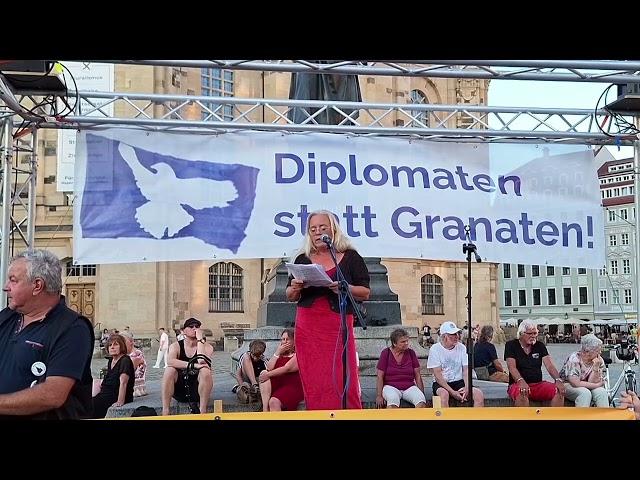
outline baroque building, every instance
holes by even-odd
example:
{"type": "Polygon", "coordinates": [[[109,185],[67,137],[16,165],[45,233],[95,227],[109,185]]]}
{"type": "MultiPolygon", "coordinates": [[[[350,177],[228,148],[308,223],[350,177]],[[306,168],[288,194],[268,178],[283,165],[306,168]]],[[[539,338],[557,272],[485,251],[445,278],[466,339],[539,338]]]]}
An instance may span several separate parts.
{"type": "Polygon", "coordinates": [[[515,325],[525,318],[545,319],[551,321],[564,321],[567,325],[576,320],[613,325],[620,325],[630,322],[637,323],[637,281],[636,260],[637,244],[635,230],[636,215],[634,193],[633,158],[616,160],[603,149],[603,154],[596,156],[596,161],[601,164],[597,171],[601,193],[606,260],[600,269],[573,268],[562,266],[511,264],[499,265],[499,309],[501,322],[515,325]]]}
{"type": "MultiPolygon", "coordinates": [[[[147,262],[131,264],[75,265],[73,261],[73,191],[58,191],[57,182],[60,147],[57,130],[40,130],[38,142],[39,166],[36,203],[36,248],[47,248],[55,252],[65,264],[64,292],[70,305],[91,318],[97,328],[121,328],[128,325],[137,336],[155,337],[158,327],[174,329],[190,316],[199,318],[216,339],[255,327],[258,307],[265,294],[265,284],[281,258],[178,262],[147,262]]],[[[249,98],[289,98],[290,73],[123,65],[114,65],[113,89],[117,92],[222,96],[249,98]]],[[[399,297],[403,325],[420,327],[426,323],[437,328],[444,320],[452,320],[460,325],[467,320],[466,301],[467,290],[466,265],[461,249],[460,262],[384,258],[381,263],[387,268],[390,287],[399,297]]],[[[465,79],[382,77],[359,76],[363,101],[381,103],[486,104],[489,81],[465,79]]],[[[497,265],[489,263],[473,264],[473,323],[498,324],[497,265]]],[[[271,122],[277,117],[273,111],[263,108],[248,113],[249,120],[271,122]]],[[[448,128],[466,127],[474,122],[467,114],[452,115],[446,122],[448,128]]],[[[433,125],[437,118],[447,118],[444,112],[423,112],[416,117],[423,125],[433,125]]],[[[227,108],[215,112],[224,120],[230,120],[244,114],[243,108],[227,108]]],[[[115,114],[134,117],[137,112],[134,106],[118,103],[115,114]]],[[[187,110],[189,119],[200,120],[210,114],[195,105],[187,110]]],[[[407,120],[396,113],[383,119],[387,126],[403,126],[407,120]]],[[[166,105],[156,104],[152,115],[159,117],[168,114],[166,105]]],[[[13,250],[18,251],[25,245],[16,237],[13,250]]]]}

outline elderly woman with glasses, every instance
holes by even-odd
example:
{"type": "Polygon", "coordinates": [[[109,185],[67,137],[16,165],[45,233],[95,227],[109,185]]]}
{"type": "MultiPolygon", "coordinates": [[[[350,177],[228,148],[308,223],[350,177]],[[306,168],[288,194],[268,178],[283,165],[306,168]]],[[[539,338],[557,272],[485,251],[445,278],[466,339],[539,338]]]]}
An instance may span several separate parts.
{"type": "MultiPolygon", "coordinates": [[[[308,217],[304,243],[294,262],[298,264],[318,264],[333,282],[322,287],[308,285],[301,280],[290,277],[286,293],[288,301],[297,302],[295,328],[297,357],[307,410],[338,409],[342,408],[343,379],[341,318],[338,275],[330,249],[333,248],[338,264],[353,298],[357,302],[368,300],[370,294],[368,269],[363,259],[340,228],[337,217],[329,211],[321,210],[310,213],[308,217]]],[[[353,326],[354,305],[349,302],[345,306],[347,337],[347,373],[346,406],[349,410],[362,408],[359,390],[359,380],[353,326]]]]}
{"type": "Polygon", "coordinates": [[[587,334],[581,338],[581,349],[571,354],[565,362],[560,372],[560,376],[565,383],[566,396],[569,400],[574,401],[576,407],[590,407],[593,402],[596,407],[609,407],[607,392],[604,387],[604,379],[603,375],[604,361],[601,355],[602,341],[593,334],[587,334]]]}
{"type": "Polygon", "coordinates": [[[530,320],[525,320],[518,326],[517,338],[505,343],[504,355],[510,375],[509,380],[508,394],[517,406],[529,406],[529,400],[540,401],[551,401],[551,406],[563,406],[565,390],[564,384],[544,344],[537,341],[538,331],[537,325],[530,320]],[[542,368],[543,364],[555,382],[553,383],[542,380],[542,368]]]}
{"type": "Polygon", "coordinates": [[[409,347],[410,341],[408,332],[401,328],[397,328],[390,335],[391,346],[382,350],[377,366],[376,403],[377,408],[382,408],[386,404],[388,408],[399,408],[402,399],[412,404],[417,408],[426,408],[426,402],[423,382],[420,372],[420,365],[415,351],[409,347]]]}

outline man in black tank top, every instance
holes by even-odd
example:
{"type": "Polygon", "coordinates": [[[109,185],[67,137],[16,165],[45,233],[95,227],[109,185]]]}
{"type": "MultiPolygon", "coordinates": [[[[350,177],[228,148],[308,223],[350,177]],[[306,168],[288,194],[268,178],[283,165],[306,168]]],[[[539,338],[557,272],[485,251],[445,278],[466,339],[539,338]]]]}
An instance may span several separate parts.
{"type": "Polygon", "coordinates": [[[200,328],[202,322],[192,317],[185,321],[183,327],[184,339],[170,345],[168,353],[168,365],[164,373],[162,383],[162,400],[163,406],[162,415],[170,415],[171,397],[181,402],[188,402],[198,408],[200,413],[206,413],[208,403],[213,387],[213,377],[210,366],[203,360],[199,360],[195,363],[193,372],[189,372],[188,379],[185,383],[184,373],[190,361],[198,354],[205,355],[210,361],[213,354],[213,347],[207,343],[200,328]]]}

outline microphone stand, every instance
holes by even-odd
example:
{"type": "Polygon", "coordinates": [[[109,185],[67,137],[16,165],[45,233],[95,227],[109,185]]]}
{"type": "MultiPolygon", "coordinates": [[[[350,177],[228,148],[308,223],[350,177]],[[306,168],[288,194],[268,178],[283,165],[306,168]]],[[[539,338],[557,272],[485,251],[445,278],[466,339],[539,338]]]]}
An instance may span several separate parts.
{"type": "Polygon", "coordinates": [[[467,343],[468,369],[468,376],[467,380],[468,388],[467,393],[470,408],[474,406],[473,391],[473,367],[474,363],[473,341],[472,328],[471,277],[471,256],[474,255],[476,262],[480,263],[481,259],[477,251],[476,245],[471,242],[470,235],[470,225],[465,225],[466,241],[463,245],[462,251],[467,255],[467,291],[467,328],[468,332],[467,343]]]}
{"type": "Polygon", "coordinates": [[[339,307],[341,320],[342,342],[342,370],[343,388],[341,397],[342,403],[342,409],[347,410],[347,401],[350,379],[347,375],[348,371],[347,362],[348,355],[347,354],[349,329],[347,327],[347,316],[346,314],[347,300],[351,301],[352,309],[363,329],[367,329],[364,321],[351,292],[347,282],[338,263],[334,245],[332,241],[323,239],[327,246],[336,268],[336,276],[339,286],[339,307]]]}

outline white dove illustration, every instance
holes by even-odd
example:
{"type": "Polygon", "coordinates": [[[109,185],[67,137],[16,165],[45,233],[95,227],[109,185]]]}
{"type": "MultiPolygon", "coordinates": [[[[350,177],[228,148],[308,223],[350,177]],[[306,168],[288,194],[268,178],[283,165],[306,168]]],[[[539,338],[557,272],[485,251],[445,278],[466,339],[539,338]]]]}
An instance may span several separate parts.
{"type": "Polygon", "coordinates": [[[173,237],[183,228],[192,223],[194,219],[181,205],[188,205],[196,210],[214,207],[226,207],[228,203],[237,198],[237,191],[231,180],[214,180],[203,178],[177,178],[173,169],[167,163],[159,162],[151,166],[152,171],[146,168],[139,162],[136,152],[132,147],[121,142],[119,146],[119,152],[132,171],[137,185],[141,193],[148,201],[136,209],[135,218],[142,229],[158,239],[163,238],[166,230],[168,237],[173,237]]]}

